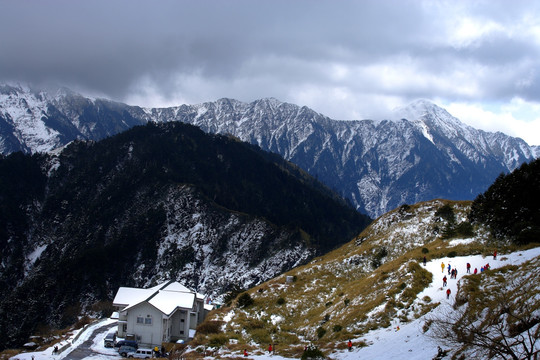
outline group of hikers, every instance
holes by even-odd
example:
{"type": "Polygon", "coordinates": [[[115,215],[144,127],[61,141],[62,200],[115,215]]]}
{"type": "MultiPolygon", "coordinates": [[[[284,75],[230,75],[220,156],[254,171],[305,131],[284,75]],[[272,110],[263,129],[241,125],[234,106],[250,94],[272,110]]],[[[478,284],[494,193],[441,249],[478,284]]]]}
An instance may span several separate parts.
{"type": "MultiPolygon", "coordinates": [[[[450,262],[447,267],[448,274],[451,279],[457,279],[458,272],[456,268],[452,268],[450,262]]],[[[490,269],[489,263],[481,267],[480,272],[483,272],[490,269]]],[[[471,264],[467,262],[466,266],[466,270],[467,274],[471,274],[471,264]]],[[[443,282],[443,288],[447,286],[447,280],[448,280],[445,274],[442,280],[443,282]]],[[[441,269],[442,273],[444,273],[446,266],[444,262],[441,262],[441,269]]],[[[448,300],[451,294],[451,290],[449,288],[446,291],[447,298],[448,300]]],[[[493,259],[496,260],[497,255],[497,251],[494,251],[493,255],[493,259]]],[[[427,261],[425,255],[423,261],[425,267],[427,261]]],[[[478,272],[477,268],[474,269],[474,274],[477,274],[478,272]]]]}

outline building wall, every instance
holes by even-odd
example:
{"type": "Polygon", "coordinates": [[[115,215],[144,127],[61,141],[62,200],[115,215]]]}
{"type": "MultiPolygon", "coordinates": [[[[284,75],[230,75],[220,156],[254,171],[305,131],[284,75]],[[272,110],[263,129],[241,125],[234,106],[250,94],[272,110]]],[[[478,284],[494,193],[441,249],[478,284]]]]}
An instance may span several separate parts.
{"type": "Polygon", "coordinates": [[[172,315],[170,320],[171,328],[171,341],[176,341],[181,339],[187,341],[189,333],[188,328],[188,318],[186,309],[179,309],[172,315]]]}
{"type": "Polygon", "coordinates": [[[135,334],[135,339],[142,345],[147,345],[160,346],[162,342],[163,326],[162,313],[157,309],[151,305],[145,302],[144,302],[128,310],[127,319],[127,334],[135,334]]]}
{"type": "Polygon", "coordinates": [[[163,314],[156,308],[148,303],[144,302],[126,311],[119,310],[118,336],[124,338],[128,335],[134,335],[134,340],[136,340],[142,345],[147,345],[160,346],[162,342],[182,340],[189,341],[189,329],[196,329],[197,325],[203,321],[207,313],[204,309],[204,300],[200,299],[196,299],[191,309],[186,309],[178,308],[169,319],[163,318],[163,314]],[[151,324],[144,323],[148,316],[152,319],[151,324]],[[143,324],[137,323],[138,317],[143,319],[143,324]],[[122,331],[125,325],[126,331],[122,331]]]}
{"type": "Polygon", "coordinates": [[[204,309],[204,299],[197,299],[196,302],[196,311],[198,315],[197,316],[197,325],[203,322],[206,315],[206,313],[204,309]]]}

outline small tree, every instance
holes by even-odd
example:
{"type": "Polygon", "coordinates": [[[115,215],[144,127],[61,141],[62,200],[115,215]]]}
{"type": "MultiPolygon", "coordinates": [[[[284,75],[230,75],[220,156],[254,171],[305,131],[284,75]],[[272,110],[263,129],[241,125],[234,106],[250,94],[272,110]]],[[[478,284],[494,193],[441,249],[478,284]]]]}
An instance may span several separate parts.
{"type": "Polygon", "coordinates": [[[477,277],[464,279],[464,286],[458,293],[456,297],[456,303],[453,308],[449,306],[430,319],[431,323],[429,335],[450,347],[467,353],[471,358],[508,359],[518,360],[525,359],[533,359],[537,342],[540,337],[540,307],[535,299],[536,295],[536,279],[527,279],[523,281],[512,280],[513,276],[505,276],[501,274],[490,279],[484,275],[482,281],[491,282],[497,285],[483,293],[479,286],[480,282],[477,277]]]}
{"type": "Polygon", "coordinates": [[[325,359],[324,354],[316,347],[311,345],[306,348],[306,349],[302,355],[301,360],[306,360],[325,359]]]}
{"type": "Polygon", "coordinates": [[[322,327],[318,327],[316,330],[317,335],[319,339],[323,337],[326,333],[326,329],[325,329],[322,327]]]}
{"type": "Polygon", "coordinates": [[[254,303],[254,301],[250,295],[246,292],[243,292],[238,298],[237,302],[237,306],[243,308],[250,306],[254,303]]]}

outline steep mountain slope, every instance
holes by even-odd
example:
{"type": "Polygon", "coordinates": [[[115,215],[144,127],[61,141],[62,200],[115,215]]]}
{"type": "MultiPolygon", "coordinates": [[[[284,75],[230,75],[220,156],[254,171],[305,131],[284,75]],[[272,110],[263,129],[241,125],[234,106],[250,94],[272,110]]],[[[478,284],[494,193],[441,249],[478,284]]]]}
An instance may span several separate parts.
{"type": "Polygon", "coordinates": [[[111,300],[119,286],[148,286],[172,277],[205,294],[217,295],[235,286],[246,289],[296,266],[349,240],[368,224],[370,219],[361,215],[321,184],[282,158],[230,137],[205,134],[195,126],[177,123],[141,126],[99,142],[74,142],[57,155],[24,155],[16,153],[0,160],[0,248],[2,255],[0,283],[0,344],[7,346],[19,343],[39,324],[61,325],[75,322],[79,313],[104,300],[111,300]]]}
{"type": "MultiPolygon", "coordinates": [[[[334,251],[249,290],[248,294],[253,300],[253,305],[241,306],[240,297],[231,305],[214,312],[208,321],[217,321],[223,336],[235,342],[223,340],[223,353],[246,347],[255,355],[269,343],[277,343],[281,354],[287,358],[298,358],[305,346],[312,344],[334,359],[386,358],[432,359],[437,355],[437,345],[452,353],[461,351],[472,356],[473,350],[468,344],[445,346],[445,341],[434,333],[436,319],[445,319],[448,313],[462,314],[460,306],[473,306],[478,321],[490,314],[489,305],[496,298],[507,297],[525,283],[534,290],[516,300],[534,301],[540,289],[537,281],[528,281],[538,278],[537,266],[540,261],[540,249],[536,248],[512,254],[515,249],[494,241],[483,227],[474,227],[474,236],[465,236],[459,233],[450,238],[445,236],[448,225],[460,229],[466,222],[471,203],[435,200],[410,206],[404,206],[378,218],[355,240],[334,251]],[[447,271],[448,264],[459,270],[456,279],[451,279],[447,271]],[[353,340],[354,352],[346,352],[347,339],[353,340]],[[472,266],[471,274],[467,277],[466,265],[468,261],[472,266]],[[500,250],[496,261],[491,256],[494,249],[500,250]],[[491,270],[479,272],[486,263],[490,264],[491,270]],[[448,286],[443,287],[442,276],[447,275],[448,286]],[[446,289],[451,289],[451,295],[447,300],[446,289]],[[476,267],[479,274],[471,275],[476,267]],[[422,260],[425,255],[427,262],[423,265],[422,260]],[[440,270],[444,262],[444,273],[440,270]]],[[[207,344],[215,334],[199,334],[198,343],[207,344]]],[[[539,309],[535,304],[536,315],[539,309]]]]}
{"type": "Polygon", "coordinates": [[[522,163],[535,157],[534,149],[528,146],[523,140],[509,137],[501,133],[493,134],[477,130],[463,124],[439,107],[426,101],[418,101],[403,109],[397,110],[394,121],[340,121],[332,120],[307,108],[280,102],[274,99],[264,99],[248,104],[228,99],[222,99],[212,103],[166,109],[147,109],[148,121],[180,121],[197,125],[207,132],[232,134],[245,141],[258,144],[262,148],[279,154],[298,165],[351,200],[358,208],[372,216],[377,216],[402,204],[437,198],[457,199],[472,199],[481,192],[502,172],[510,172],[522,163]]]}
{"type": "MultiPolygon", "coordinates": [[[[533,359],[540,346],[540,306],[538,302],[540,251],[538,236],[529,237],[527,243],[513,233],[518,223],[526,228],[532,226],[540,204],[534,202],[540,193],[536,169],[540,160],[536,160],[500,178],[473,202],[437,200],[402,206],[376,219],[354,241],[239,295],[231,305],[213,313],[208,322],[214,322],[219,330],[225,332],[224,345],[230,337],[240,347],[248,346],[254,352],[266,343],[279,342],[282,353],[291,358],[298,357],[305,345],[315,345],[336,359],[381,358],[440,359],[445,357],[464,358],[533,359]],[[501,221],[494,232],[492,220],[505,215],[510,221],[501,221]],[[345,352],[348,339],[353,339],[354,351],[345,352]],[[523,201],[524,188],[532,201],[523,201]]],[[[203,333],[198,336],[199,343],[212,342],[213,333],[203,333]]],[[[234,345],[227,345],[222,352],[234,351],[234,345]]]]}
{"type": "Polygon", "coordinates": [[[393,120],[377,121],[341,121],[333,120],[308,108],[281,102],[275,99],[264,99],[248,103],[227,99],[195,105],[148,109],[97,99],[89,99],[64,89],[52,94],[42,91],[34,91],[29,88],[5,85],[0,88],[0,152],[5,154],[19,150],[27,152],[47,151],[77,139],[99,139],[125,130],[135,124],[180,121],[195,125],[210,133],[231,134],[245,141],[259,145],[262,149],[277,153],[299,166],[351,201],[358,210],[375,217],[403,204],[439,198],[472,200],[489,186],[499,174],[510,172],[522,163],[539,157],[539,148],[527,145],[523,140],[498,133],[488,133],[465,125],[442,109],[426,101],[418,101],[405,108],[396,110],[393,120]]]}
{"type": "Polygon", "coordinates": [[[28,86],[0,84],[0,153],[7,154],[18,151],[29,152],[47,152],[65,145],[71,141],[78,139],[99,140],[126,130],[136,125],[144,124],[145,122],[130,116],[127,105],[102,99],[91,99],[64,88],[57,89],[51,93],[45,90],[32,88],[28,86]]]}

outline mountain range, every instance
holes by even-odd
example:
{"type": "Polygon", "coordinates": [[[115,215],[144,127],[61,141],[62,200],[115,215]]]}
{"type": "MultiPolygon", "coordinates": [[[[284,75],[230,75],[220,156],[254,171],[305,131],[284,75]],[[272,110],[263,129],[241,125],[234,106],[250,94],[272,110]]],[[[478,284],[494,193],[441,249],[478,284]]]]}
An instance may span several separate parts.
{"type": "Polygon", "coordinates": [[[317,178],[348,200],[361,212],[376,217],[398,206],[436,198],[472,200],[490,185],[499,174],[510,172],[523,163],[537,158],[540,154],[539,146],[530,146],[520,138],[478,130],[464,124],[443,109],[428,101],[420,100],[395,111],[392,119],[379,121],[371,120],[346,121],[334,120],[307,108],[269,98],[247,103],[225,98],[213,102],[164,108],[144,108],[106,100],[86,97],[64,88],[53,91],[37,90],[27,86],[5,84],[0,86],[0,153],[7,154],[15,151],[34,152],[45,152],[61,147],[74,140],[98,140],[148,122],[160,123],[178,121],[195,125],[209,133],[229,134],[269,151],[279,154],[317,178]]]}
{"type": "Polygon", "coordinates": [[[76,140],[56,154],[34,154],[12,153],[0,161],[0,346],[20,345],[37,328],[61,328],[76,322],[80,314],[100,313],[99,308],[112,299],[119,286],[148,287],[169,279],[174,279],[213,298],[235,288],[246,289],[280,274],[348,241],[368,225],[371,219],[357,211],[329,189],[294,165],[273,154],[229,136],[207,134],[195,126],[175,122],[139,126],[98,142],[76,140]]]}

